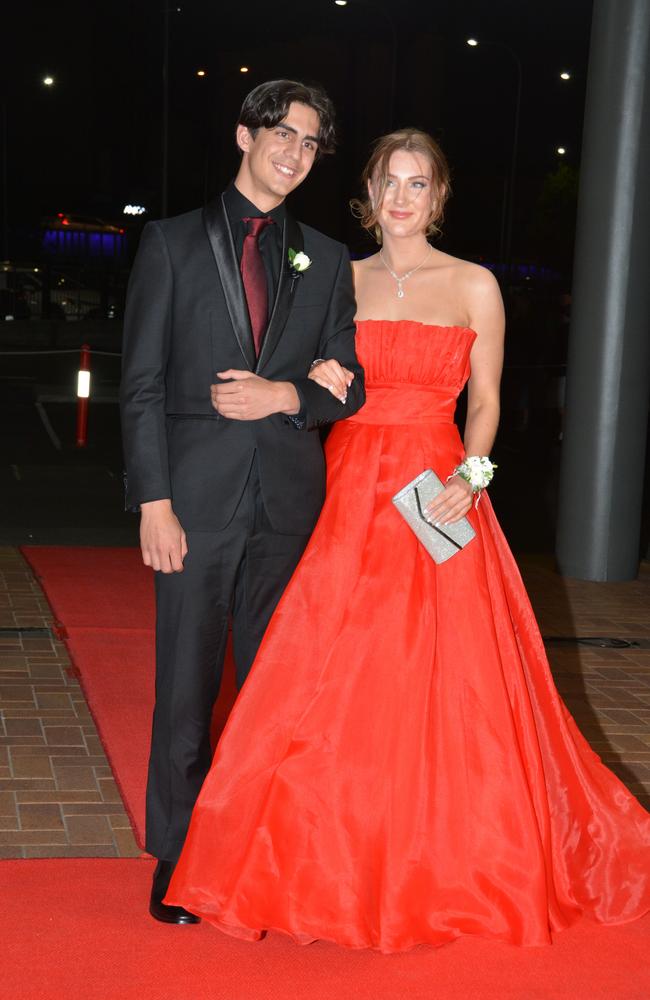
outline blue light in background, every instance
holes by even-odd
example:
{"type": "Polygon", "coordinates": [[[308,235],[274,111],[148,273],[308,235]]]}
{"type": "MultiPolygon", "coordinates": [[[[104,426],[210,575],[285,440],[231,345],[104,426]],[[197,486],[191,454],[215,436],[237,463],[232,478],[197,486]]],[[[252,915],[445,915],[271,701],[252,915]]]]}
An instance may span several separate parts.
{"type": "Polygon", "coordinates": [[[125,234],[97,233],[74,230],[55,230],[49,229],[43,231],[42,244],[42,249],[50,255],[76,257],[89,257],[105,259],[121,259],[126,257],[126,238],[125,234]]]}

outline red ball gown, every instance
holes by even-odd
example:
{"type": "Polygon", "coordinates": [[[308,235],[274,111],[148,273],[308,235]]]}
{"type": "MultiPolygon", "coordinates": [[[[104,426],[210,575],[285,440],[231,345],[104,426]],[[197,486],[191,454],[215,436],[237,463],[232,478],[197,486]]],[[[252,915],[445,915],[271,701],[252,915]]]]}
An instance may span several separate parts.
{"type": "Polygon", "coordinates": [[[256,940],[267,928],[286,932],[302,943],[324,938],[348,947],[400,951],[421,943],[438,945],[467,934],[538,946],[582,915],[602,923],[624,923],[650,910],[650,816],[589,747],[555,690],[538,628],[517,568],[486,495],[469,515],[477,537],[445,564],[436,565],[395,510],[390,497],[425,468],[432,467],[444,481],[464,455],[453,417],[456,399],[469,375],[469,356],[476,334],[467,328],[368,320],[358,323],[357,350],[366,373],[367,403],[355,416],[335,425],[327,441],[328,495],[308,548],[280,603],[216,751],[166,901],[186,907],[230,934],[256,940]]]}

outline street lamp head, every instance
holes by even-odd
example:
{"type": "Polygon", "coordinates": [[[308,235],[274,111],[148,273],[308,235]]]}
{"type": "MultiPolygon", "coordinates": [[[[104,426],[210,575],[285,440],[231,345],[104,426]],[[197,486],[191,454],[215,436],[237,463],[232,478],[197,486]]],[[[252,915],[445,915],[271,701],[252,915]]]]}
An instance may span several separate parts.
{"type": "Polygon", "coordinates": [[[556,151],[558,155],[562,156],[566,154],[566,148],[562,146],[558,146],[560,147],[557,147],[556,151]]]}
{"type": "Polygon", "coordinates": [[[570,73],[566,71],[562,71],[560,74],[560,78],[565,81],[571,79],[571,75],[570,73]]]}
{"type": "Polygon", "coordinates": [[[55,81],[53,77],[50,75],[46,75],[43,79],[42,81],[43,85],[49,87],[53,86],[55,81]]]}
{"type": "Polygon", "coordinates": [[[343,7],[347,5],[348,0],[334,0],[334,3],[338,6],[343,7]]]}
{"type": "Polygon", "coordinates": [[[249,67],[247,66],[241,66],[240,69],[240,73],[244,74],[249,72],[249,67]]]}
{"type": "Polygon", "coordinates": [[[466,39],[466,44],[471,47],[477,47],[479,43],[477,39],[475,38],[470,38],[466,39]]]}
{"type": "Polygon", "coordinates": [[[206,72],[204,69],[200,69],[196,71],[196,76],[202,78],[206,77],[206,72]]]}

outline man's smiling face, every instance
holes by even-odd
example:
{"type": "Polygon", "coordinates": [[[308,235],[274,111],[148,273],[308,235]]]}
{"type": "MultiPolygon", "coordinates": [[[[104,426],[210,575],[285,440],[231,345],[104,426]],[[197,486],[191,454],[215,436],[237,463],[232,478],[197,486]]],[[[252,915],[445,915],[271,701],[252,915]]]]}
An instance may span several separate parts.
{"type": "Polygon", "coordinates": [[[260,128],[254,137],[246,126],[237,126],[237,142],[244,154],[236,182],[238,189],[261,210],[268,211],[277,205],[304,180],[314,163],[318,148],[319,116],[313,108],[298,102],[292,102],[286,116],[277,126],[270,129],[260,128]]]}

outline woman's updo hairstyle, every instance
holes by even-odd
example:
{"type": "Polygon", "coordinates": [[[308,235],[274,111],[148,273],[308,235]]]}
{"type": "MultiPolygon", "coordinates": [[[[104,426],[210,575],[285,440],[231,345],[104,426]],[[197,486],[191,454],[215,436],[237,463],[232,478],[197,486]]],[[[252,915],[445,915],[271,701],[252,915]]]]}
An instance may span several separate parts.
{"type": "Polygon", "coordinates": [[[438,143],[426,132],[413,128],[404,128],[380,137],[374,144],[371,155],[362,174],[365,197],[350,201],[351,210],[364,228],[373,234],[377,242],[381,243],[381,229],[378,223],[378,210],[383,201],[388,179],[390,160],[394,152],[402,150],[423,155],[432,165],[432,207],[426,230],[426,236],[439,235],[441,231],[439,225],[443,218],[445,205],[451,193],[450,172],[447,160],[438,143]],[[374,187],[374,205],[371,200],[368,189],[369,181],[374,187]]]}

